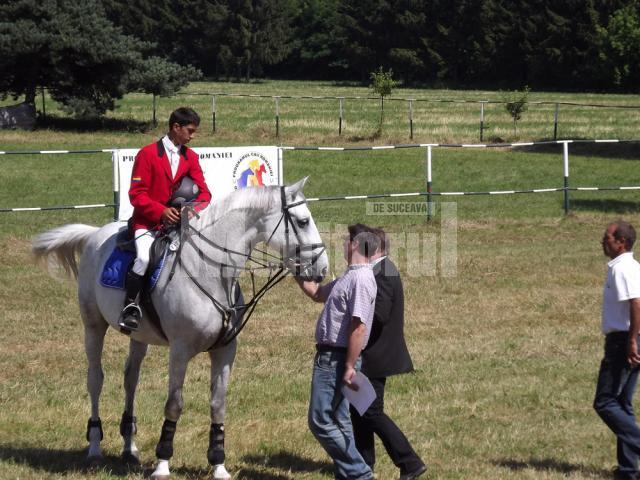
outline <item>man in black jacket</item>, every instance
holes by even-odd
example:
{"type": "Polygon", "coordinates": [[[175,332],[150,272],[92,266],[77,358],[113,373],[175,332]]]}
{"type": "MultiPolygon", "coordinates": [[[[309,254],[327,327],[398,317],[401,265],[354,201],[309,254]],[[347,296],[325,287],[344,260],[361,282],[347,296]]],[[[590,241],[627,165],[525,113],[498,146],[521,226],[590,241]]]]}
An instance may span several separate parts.
{"type": "Polygon", "coordinates": [[[417,478],[428,469],[413,449],[406,437],[398,427],[384,412],[384,393],[386,377],[412,371],[413,366],[404,337],[404,292],[399,273],[393,262],[387,257],[389,246],[388,237],[382,229],[371,229],[380,239],[380,248],[372,257],[373,270],[377,286],[377,292],[372,330],[366,349],[362,353],[362,371],[370,380],[376,392],[377,397],[362,417],[351,406],[351,416],[357,448],[368,465],[373,469],[375,462],[374,433],[380,438],[387,452],[394,463],[400,470],[400,480],[409,480],[417,478]]]}

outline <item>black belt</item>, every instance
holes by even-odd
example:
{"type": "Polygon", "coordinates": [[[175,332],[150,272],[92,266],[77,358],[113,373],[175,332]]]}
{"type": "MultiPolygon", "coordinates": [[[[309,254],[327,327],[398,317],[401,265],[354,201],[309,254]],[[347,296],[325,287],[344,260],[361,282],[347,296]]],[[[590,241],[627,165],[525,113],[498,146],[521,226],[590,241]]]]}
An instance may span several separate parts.
{"type": "Polygon", "coordinates": [[[336,346],[330,345],[316,344],[316,350],[319,352],[330,352],[347,353],[347,347],[336,346]]]}
{"type": "Polygon", "coordinates": [[[624,340],[628,339],[629,333],[628,331],[615,331],[607,334],[606,334],[605,338],[608,340],[613,340],[611,341],[620,340],[624,340]]]}

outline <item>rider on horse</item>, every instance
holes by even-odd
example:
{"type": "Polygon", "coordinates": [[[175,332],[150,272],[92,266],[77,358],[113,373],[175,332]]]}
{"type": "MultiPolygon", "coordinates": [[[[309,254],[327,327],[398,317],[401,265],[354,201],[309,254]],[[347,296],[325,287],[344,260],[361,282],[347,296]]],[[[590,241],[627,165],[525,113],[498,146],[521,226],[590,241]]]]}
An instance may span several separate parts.
{"type": "Polygon", "coordinates": [[[143,279],[149,263],[150,249],[157,234],[164,226],[176,225],[180,220],[180,211],[172,201],[186,176],[193,181],[192,188],[195,198],[185,198],[197,202],[196,211],[204,208],[211,199],[211,194],[206,184],[199,162],[198,155],[185,145],[194,137],[200,122],[198,114],[190,108],[181,107],[174,111],[169,118],[169,131],[162,139],[141,149],[137,155],[133,166],[129,198],[134,209],[132,219],[132,230],[134,234],[136,250],[136,258],[132,268],[127,275],[125,285],[126,291],[124,305],[119,321],[120,327],[128,331],[137,331],[142,314],[137,299],[143,285],[143,279]]]}

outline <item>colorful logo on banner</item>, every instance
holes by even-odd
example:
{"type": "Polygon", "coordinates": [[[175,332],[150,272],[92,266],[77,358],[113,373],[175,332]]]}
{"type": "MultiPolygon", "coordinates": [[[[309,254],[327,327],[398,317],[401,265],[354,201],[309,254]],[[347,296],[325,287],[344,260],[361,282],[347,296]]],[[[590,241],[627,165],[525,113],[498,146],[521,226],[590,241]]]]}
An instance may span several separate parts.
{"type": "Polygon", "coordinates": [[[234,189],[238,189],[250,187],[260,187],[274,184],[274,171],[269,161],[266,157],[259,153],[252,152],[242,156],[234,166],[232,178],[233,179],[234,189]]]}

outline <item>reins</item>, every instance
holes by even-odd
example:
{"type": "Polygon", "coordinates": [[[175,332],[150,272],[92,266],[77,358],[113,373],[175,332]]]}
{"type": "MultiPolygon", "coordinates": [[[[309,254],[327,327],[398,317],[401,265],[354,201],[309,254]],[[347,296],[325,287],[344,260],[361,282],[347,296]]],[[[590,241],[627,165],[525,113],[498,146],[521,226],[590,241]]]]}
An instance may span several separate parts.
{"type": "MultiPolygon", "coordinates": [[[[276,259],[276,263],[260,261],[249,253],[237,251],[218,244],[203,235],[202,231],[213,224],[208,225],[199,231],[188,222],[183,222],[183,227],[187,228],[176,254],[176,258],[172,266],[167,283],[172,280],[178,264],[193,283],[212,303],[222,316],[223,323],[220,335],[208,350],[211,350],[221,345],[226,345],[235,339],[248,322],[260,299],[272,288],[284,279],[291,272],[286,266],[288,260],[285,253],[280,257],[259,249],[253,249],[268,258],[276,259]],[[233,277],[232,285],[229,289],[226,304],[215,298],[196,278],[188,269],[182,260],[182,250],[185,243],[189,243],[200,257],[204,261],[212,265],[216,265],[221,269],[230,268],[236,271],[243,270],[250,274],[253,295],[251,300],[240,305],[236,304],[237,298],[230,298],[238,285],[237,277],[233,277]],[[244,258],[245,262],[252,262],[260,266],[256,267],[238,266],[222,262],[208,256],[193,240],[194,235],[212,248],[227,254],[236,255],[244,258]],[[268,270],[269,274],[267,281],[256,291],[255,270],[268,270]],[[232,325],[231,319],[243,314],[242,321],[237,325],[232,325]]],[[[284,221],[285,235],[285,252],[290,252],[290,225],[296,237],[295,261],[290,265],[300,270],[303,266],[300,255],[303,248],[313,250],[321,248],[320,253],[311,256],[311,262],[303,267],[306,269],[314,265],[325,250],[325,245],[321,243],[300,245],[300,236],[289,210],[307,202],[303,200],[290,204],[286,203],[285,187],[280,186],[280,194],[282,215],[265,243],[267,247],[280,226],[284,221]]]]}

